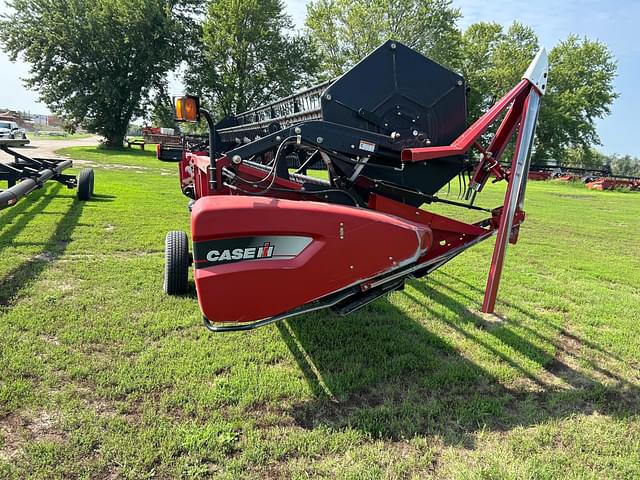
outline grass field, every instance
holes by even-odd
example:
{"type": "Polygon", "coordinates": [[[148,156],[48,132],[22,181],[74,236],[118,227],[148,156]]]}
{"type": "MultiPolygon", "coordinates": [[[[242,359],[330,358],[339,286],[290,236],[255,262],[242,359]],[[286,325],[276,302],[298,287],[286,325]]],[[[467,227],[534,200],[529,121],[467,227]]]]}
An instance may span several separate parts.
{"type": "MultiPolygon", "coordinates": [[[[171,299],[162,294],[163,240],[167,230],[188,228],[187,201],[180,195],[174,165],[157,162],[152,153],[128,152],[113,154],[82,148],[65,151],[96,164],[96,198],[86,203],[74,202],[74,192],[53,183],[0,216],[0,478],[383,478],[640,478],[640,194],[589,191],[578,185],[532,182],[528,191],[527,220],[519,244],[509,251],[497,308],[499,316],[486,318],[478,313],[493,242],[473,248],[426,279],[409,282],[407,287],[345,319],[323,311],[246,333],[210,334],[202,327],[195,295],[171,299]]],[[[500,203],[501,187],[492,186],[480,201],[489,207],[500,203]]]]}

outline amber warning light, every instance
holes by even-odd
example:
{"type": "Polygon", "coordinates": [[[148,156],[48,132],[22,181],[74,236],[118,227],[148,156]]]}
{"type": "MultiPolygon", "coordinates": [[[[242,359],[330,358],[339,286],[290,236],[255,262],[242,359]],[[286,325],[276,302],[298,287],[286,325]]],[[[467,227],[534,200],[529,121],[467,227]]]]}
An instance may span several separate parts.
{"type": "Polygon", "coordinates": [[[175,120],[179,122],[199,122],[200,112],[199,97],[187,95],[186,96],[174,97],[175,113],[175,120]]]}

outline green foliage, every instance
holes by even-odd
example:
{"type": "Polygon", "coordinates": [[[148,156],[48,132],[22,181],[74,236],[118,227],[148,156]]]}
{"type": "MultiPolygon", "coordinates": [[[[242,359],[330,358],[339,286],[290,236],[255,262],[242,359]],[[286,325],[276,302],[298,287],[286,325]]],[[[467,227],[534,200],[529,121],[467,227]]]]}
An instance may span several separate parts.
{"type": "Polygon", "coordinates": [[[156,94],[152,100],[150,119],[152,125],[159,127],[172,128],[179,130],[178,124],[175,120],[175,113],[173,103],[171,97],[163,91],[156,94]]]}
{"type": "Polygon", "coordinates": [[[309,77],[315,72],[316,63],[308,41],[300,36],[291,35],[292,21],[284,12],[282,0],[214,0],[209,5],[206,17],[201,27],[201,34],[197,40],[185,76],[185,82],[189,91],[200,95],[222,115],[241,112],[270,100],[290,94],[297,88],[308,84],[309,77]]]}
{"type": "Polygon", "coordinates": [[[462,39],[462,50],[464,54],[461,70],[466,79],[470,89],[468,108],[470,120],[475,120],[483,113],[494,104],[497,99],[512,88],[519,81],[538,49],[538,40],[536,34],[531,28],[516,22],[511,25],[505,32],[502,26],[496,23],[480,22],[471,25],[464,33],[462,39]]]}
{"type": "MultiPolygon", "coordinates": [[[[537,129],[537,141],[533,156],[534,164],[551,158],[564,163],[589,167],[605,164],[590,150],[591,146],[599,143],[594,120],[609,114],[609,107],[617,95],[614,91],[613,82],[616,71],[616,64],[610,51],[603,43],[571,35],[553,48],[549,54],[549,82],[543,101],[537,129]],[[574,147],[579,147],[583,150],[577,162],[574,147]]],[[[465,57],[463,64],[463,73],[471,86],[469,109],[470,119],[476,119],[500,97],[518,82],[539,47],[537,37],[532,29],[516,22],[505,32],[500,25],[493,23],[477,23],[470,26],[463,35],[465,57]]]]}
{"type": "MultiPolygon", "coordinates": [[[[462,13],[445,0],[317,0],[309,4],[306,24],[313,42],[321,57],[322,66],[329,76],[335,77],[350,67],[388,38],[394,38],[414,48],[436,61],[463,74],[470,87],[468,102],[469,120],[474,121],[519,81],[540,45],[533,29],[516,21],[506,29],[497,23],[483,22],[472,24],[461,34],[456,24],[462,13]]],[[[609,107],[617,95],[612,84],[616,74],[616,63],[612,53],[603,43],[571,35],[553,48],[549,54],[550,68],[548,88],[542,105],[537,132],[537,145],[533,154],[533,161],[539,163],[549,158],[567,161],[571,147],[581,147],[588,156],[589,148],[599,143],[594,120],[609,114],[609,107]]]]}
{"type": "Polygon", "coordinates": [[[25,84],[39,93],[41,99],[50,109],[64,118],[67,123],[82,124],[90,131],[103,135],[109,146],[121,146],[129,121],[133,116],[141,114],[141,104],[149,95],[152,89],[162,84],[165,73],[175,67],[183,39],[179,12],[182,4],[166,0],[12,0],[7,4],[14,10],[1,18],[0,29],[11,59],[15,61],[19,56],[31,66],[25,84]]]}
{"type": "Polygon", "coordinates": [[[616,75],[617,65],[612,53],[604,43],[571,35],[566,40],[562,41],[551,50],[549,56],[550,66],[548,88],[540,114],[540,119],[537,131],[537,148],[534,154],[534,160],[545,158],[563,159],[565,153],[569,147],[579,147],[585,149],[600,143],[595,124],[596,119],[604,117],[610,113],[610,106],[618,95],[614,90],[613,81],[616,75]]]}
{"type": "Polygon", "coordinates": [[[564,165],[576,167],[586,168],[607,169],[611,162],[611,157],[608,156],[597,150],[592,148],[571,147],[564,150],[561,164],[564,165]]]}
{"type": "Polygon", "coordinates": [[[628,155],[617,155],[617,154],[610,157],[610,165],[613,173],[619,175],[640,177],[640,159],[627,154],[628,155]]]}
{"type": "Polygon", "coordinates": [[[436,61],[453,68],[458,67],[460,59],[460,33],[455,23],[461,16],[459,9],[453,7],[451,0],[316,0],[308,3],[306,24],[312,39],[321,57],[323,70],[329,77],[336,77],[353,65],[389,38],[397,40],[417,50],[436,61]]]}

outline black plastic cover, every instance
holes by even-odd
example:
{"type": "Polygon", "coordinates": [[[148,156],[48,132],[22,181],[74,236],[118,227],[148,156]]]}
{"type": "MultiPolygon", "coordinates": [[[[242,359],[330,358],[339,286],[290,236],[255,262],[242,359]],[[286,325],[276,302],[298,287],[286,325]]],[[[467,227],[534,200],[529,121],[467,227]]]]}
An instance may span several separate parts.
{"type": "Polygon", "coordinates": [[[322,98],[322,120],[383,134],[400,133],[399,140],[405,146],[448,145],[466,129],[466,99],[464,78],[396,41],[388,40],[327,88],[322,98]]]}

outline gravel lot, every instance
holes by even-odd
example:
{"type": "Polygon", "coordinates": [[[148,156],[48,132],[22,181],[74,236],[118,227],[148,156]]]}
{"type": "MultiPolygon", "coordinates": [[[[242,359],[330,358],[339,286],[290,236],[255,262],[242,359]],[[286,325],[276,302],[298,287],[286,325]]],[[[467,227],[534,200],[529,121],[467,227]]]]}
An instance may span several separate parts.
{"type": "MultiPolygon", "coordinates": [[[[100,140],[100,136],[94,136],[94,137],[79,139],[42,140],[32,140],[30,144],[26,146],[16,148],[17,152],[23,153],[28,156],[44,158],[57,158],[54,151],[67,147],[78,146],[93,146],[98,144],[100,140]]],[[[0,152],[0,161],[5,162],[13,160],[13,157],[8,155],[3,152],[0,152]]]]}

